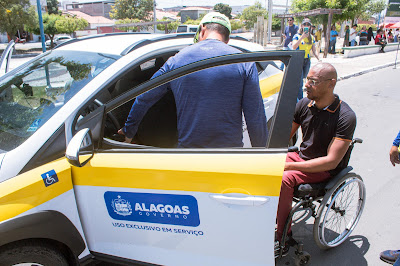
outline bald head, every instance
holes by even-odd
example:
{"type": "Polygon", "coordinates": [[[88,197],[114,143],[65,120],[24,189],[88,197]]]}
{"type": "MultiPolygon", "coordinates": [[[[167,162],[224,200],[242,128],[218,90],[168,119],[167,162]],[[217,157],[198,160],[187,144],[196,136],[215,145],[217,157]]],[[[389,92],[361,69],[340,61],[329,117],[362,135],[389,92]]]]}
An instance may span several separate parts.
{"type": "Polygon", "coordinates": [[[321,62],[312,67],[312,69],[318,77],[318,78],[322,80],[325,79],[334,79],[336,82],[337,78],[337,74],[336,70],[333,65],[332,65],[328,63],[323,63],[321,62]]]}

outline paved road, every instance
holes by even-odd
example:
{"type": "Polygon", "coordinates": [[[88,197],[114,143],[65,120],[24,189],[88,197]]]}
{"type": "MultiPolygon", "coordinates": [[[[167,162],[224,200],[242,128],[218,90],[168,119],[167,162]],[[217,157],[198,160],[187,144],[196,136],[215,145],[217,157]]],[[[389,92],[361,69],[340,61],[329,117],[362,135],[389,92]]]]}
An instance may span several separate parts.
{"type": "MultiPolygon", "coordinates": [[[[311,265],[355,265],[359,266],[366,265],[389,265],[379,260],[379,253],[385,249],[400,249],[399,237],[400,203],[399,195],[400,187],[400,166],[394,167],[390,164],[388,153],[392,142],[400,129],[400,95],[397,82],[400,75],[400,69],[395,69],[391,67],[346,80],[340,81],[337,85],[336,91],[352,108],[356,112],[358,120],[355,136],[363,139],[364,143],[356,146],[353,151],[350,163],[358,174],[363,177],[367,191],[366,207],[359,223],[355,230],[348,240],[339,247],[326,251],[320,251],[312,239],[312,226],[313,218],[308,219],[305,224],[303,220],[293,227],[295,238],[305,241],[305,250],[311,253],[312,257],[311,265]]],[[[278,262],[277,265],[294,265],[293,258],[294,254],[292,250],[289,256],[278,262]]]]}

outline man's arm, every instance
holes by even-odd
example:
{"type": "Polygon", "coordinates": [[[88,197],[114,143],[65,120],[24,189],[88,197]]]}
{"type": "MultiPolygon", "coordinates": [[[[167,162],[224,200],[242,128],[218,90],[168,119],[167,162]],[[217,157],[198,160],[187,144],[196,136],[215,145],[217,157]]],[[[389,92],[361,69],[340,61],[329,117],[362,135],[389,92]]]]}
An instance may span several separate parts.
{"type": "Polygon", "coordinates": [[[292,139],[292,138],[300,126],[301,125],[294,122],[292,122],[292,127],[290,135],[290,138],[288,139],[292,139]]]}
{"type": "Polygon", "coordinates": [[[267,120],[265,114],[264,106],[260,90],[259,84],[258,73],[255,64],[253,63],[247,75],[247,79],[245,80],[243,93],[242,100],[242,106],[252,146],[253,147],[265,147],[266,145],[268,133],[267,128],[267,120]]]}
{"type": "Polygon", "coordinates": [[[319,172],[328,171],[336,168],[346,153],[348,149],[351,142],[349,140],[345,140],[334,138],[329,146],[327,155],[322,157],[317,158],[301,162],[286,162],[284,170],[295,170],[312,173],[319,172]]]}

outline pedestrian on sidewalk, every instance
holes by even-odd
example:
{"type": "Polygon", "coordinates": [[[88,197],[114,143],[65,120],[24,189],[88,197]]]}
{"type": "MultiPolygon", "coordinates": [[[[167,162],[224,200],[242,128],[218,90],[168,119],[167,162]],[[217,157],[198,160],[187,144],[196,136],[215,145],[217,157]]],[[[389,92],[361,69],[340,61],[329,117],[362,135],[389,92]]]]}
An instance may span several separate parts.
{"type": "Polygon", "coordinates": [[[328,53],[332,54],[336,54],[335,46],[336,44],[336,38],[338,35],[337,30],[336,32],[336,28],[333,24],[331,27],[330,36],[330,40],[328,49],[328,53]]]}
{"type": "Polygon", "coordinates": [[[345,34],[344,38],[343,47],[348,47],[349,45],[349,36],[350,32],[349,25],[346,25],[345,28],[345,34]]]}
{"type": "Polygon", "coordinates": [[[368,45],[369,41],[368,43],[368,33],[366,29],[366,26],[363,26],[360,32],[360,45],[368,45]]]}
{"type": "Polygon", "coordinates": [[[303,98],[303,80],[307,75],[309,71],[311,65],[310,56],[311,49],[315,57],[319,60],[319,57],[316,52],[315,45],[315,40],[314,36],[310,35],[311,23],[310,19],[305,18],[302,23],[300,29],[297,34],[293,37],[293,50],[301,50],[305,51],[305,54],[303,62],[302,75],[297,99],[300,100],[303,98]]]}
{"type": "Polygon", "coordinates": [[[381,29],[379,29],[375,38],[375,43],[376,45],[380,45],[381,47],[380,51],[379,52],[385,53],[384,48],[386,45],[387,44],[385,38],[381,29]]]}
{"type": "Polygon", "coordinates": [[[356,46],[356,37],[358,32],[357,31],[357,24],[354,24],[352,27],[352,29],[350,29],[349,41],[350,41],[351,46],[356,46]]]}
{"type": "Polygon", "coordinates": [[[288,48],[289,43],[291,43],[294,35],[296,34],[299,28],[298,26],[294,24],[294,19],[293,17],[289,17],[288,20],[288,26],[285,27],[284,34],[282,34],[284,41],[283,50],[290,50],[289,46],[288,48]]]}
{"type": "Polygon", "coordinates": [[[368,44],[372,41],[370,40],[374,40],[373,30],[372,27],[369,27],[368,32],[367,41],[368,39],[368,44]]]}
{"type": "MultiPolygon", "coordinates": [[[[380,253],[380,259],[386,262],[395,266],[400,266],[400,250],[386,250],[380,253]]],[[[400,164],[400,156],[399,152],[400,140],[400,130],[399,132],[393,143],[389,153],[390,157],[390,161],[394,167],[396,164],[400,164]]]]}

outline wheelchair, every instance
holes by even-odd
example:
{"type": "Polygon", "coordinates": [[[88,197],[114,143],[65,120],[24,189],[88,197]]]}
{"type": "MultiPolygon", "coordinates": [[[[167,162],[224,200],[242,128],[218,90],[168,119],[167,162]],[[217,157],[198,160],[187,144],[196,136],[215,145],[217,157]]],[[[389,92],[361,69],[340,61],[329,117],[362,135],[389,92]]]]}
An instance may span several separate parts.
{"type": "MultiPolygon", "coordinates": [[[[298,211],[307,209],[311,209],[311,214],[315,219],[313,227],[313,233],[314,241],[320,249],[329,249],[337,246],[343,243],[350,235],[356,226],[361,216],[365,204],[366,194],[365,186],[361,177],[355,173],[351,172],[354,168],[347,166],[331,179],[323,183],[303,184],[295,187],[293,200],[295,204],[287,217],[282,238],[279,245],[275,246],[275,259],[283,258],[287,253],[284,256],[285,242],[291,247],[296,247],[295,255],[296,253],[295,265],[307,265],[310,261],[311,257],[309,253],[303,250],[303,244],[287,235],[293,215],[298,211]]],[[[348,164],[351,152],[355,143],[363,143],[362,139],[356,138],[352,140],[344,158],[346,166],[348,164]]],[[[298,147],[290,147],[288,151],[297,151],[298,147]]]]}

